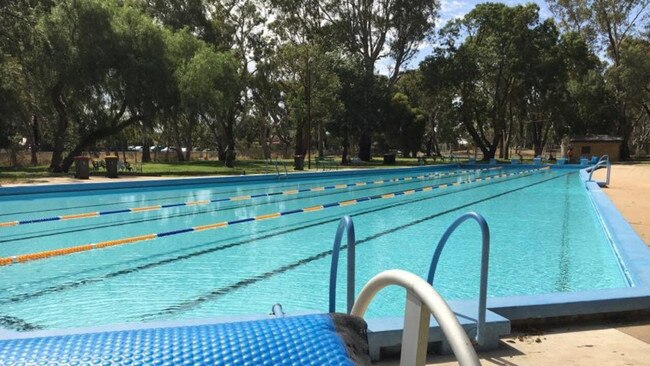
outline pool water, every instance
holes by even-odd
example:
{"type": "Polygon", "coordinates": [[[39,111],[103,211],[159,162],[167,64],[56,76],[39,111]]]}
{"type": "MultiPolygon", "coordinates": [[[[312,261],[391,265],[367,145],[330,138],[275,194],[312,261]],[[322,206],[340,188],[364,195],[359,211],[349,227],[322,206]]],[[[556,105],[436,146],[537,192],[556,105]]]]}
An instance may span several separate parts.
{"type": "MultiPolygon", "coordinates": [[[[628,282],[576,170],[546,170],[488,180],[484,178],[518,170],[514,168],[464,172],[454,167],[426,171],[365,172],[359,175],[267,182],[179,186],[171,188],[105,190],[71,194],[37,194],[5,197],[0,200],[0,223],[66,215],[256,195],[261,197],[98,216],[89,218],[40,222],[0,228],[0,258],[205,225],[447,183],[446,188],[306,212],[260,221],[247,221],[212,230],[182,233],[143,241],[0,267],[0,326],[16,330],[64,328],[119,323],[268,313],[272,305],[280,302],[288,313],[304,310],[327,311],[330,251],[339,219],[344,215],[352,215],[357,235],[357,291],[374,275],[386,269],[401,268],[425,277],[435,246],[445,229],[461,214],[472,210],[484,215],[491,229],[491,244],[488,295],[496,297],[627,287],[628,282]],[[327,187],[329,189],[265,196],[269,193],[327,187]],[[369,182],[417,176],[421,178],[373,184],[369,182]],[[343,188],[337,185],[359,182],[370,183],[343,188]]],[[[480,232],[474,223],[467,222],[449,240],[438,266],[435,287],[447,300],[477,298],[480,261],[480,232]]],[[[404,293],[398,289],[387,289],[370,305],[369,317],[403,315],[404,293]]],[[[341,255],[337,308],[345,309],[345,255],[341,255]]]]}

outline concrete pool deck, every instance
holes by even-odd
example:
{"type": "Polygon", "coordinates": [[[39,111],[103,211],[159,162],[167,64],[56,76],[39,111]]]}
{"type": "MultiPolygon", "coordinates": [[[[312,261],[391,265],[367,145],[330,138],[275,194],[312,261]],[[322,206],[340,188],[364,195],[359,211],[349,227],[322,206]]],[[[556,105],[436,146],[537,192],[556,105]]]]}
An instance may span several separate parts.
{"type": "MultiPolygon", "coordinates": [[[[501,340],[499,349],[493,351],[480,353],[479,356],[483,365],[591,365],[595,364],[608,365],[650,365],[650,318],[645,318],[623,322],[608,322],[597,325],[590,325],[548,328],[541,331],[516,331],[501,340]]],[[[603,190],[622,214],[648,246],[650,246],[650,184],[650,164],[621,164],[613,165],[611,186],[603,190]]],[[[453,356],[441,356],[431,355],[426,364],[445,366],[458,364],[453,356]]],[[[377,364],[384,366],[396,366],[400,362],[396,360],[388,360],[377,364]]],[[[604,169],[594,174],[598,179],[604,179],[604,169]]]]}

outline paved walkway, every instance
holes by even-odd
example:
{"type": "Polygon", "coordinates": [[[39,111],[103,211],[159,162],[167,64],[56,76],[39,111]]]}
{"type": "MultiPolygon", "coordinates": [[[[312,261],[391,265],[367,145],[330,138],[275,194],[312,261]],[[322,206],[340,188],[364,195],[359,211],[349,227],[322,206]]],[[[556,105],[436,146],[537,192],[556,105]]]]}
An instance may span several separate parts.
{"type": "MultiPolygon", "coordinates": [[[[520,365],[550,366],[561,365],[643,365],[650,366],[650,319],[643,319],[630,323],[609,323],[596,326],[563,327],[547,329],[542,332],[531,332],[515,333],[501,340],[500,349],[479,354],[482,365],[520,365]]],[[[650,164],[613,165],[610,187],[604,190],[615,205],[646,243],[650,246],[650,164]]],[[[441,356],[431,355],[427,361],[429,365],[457,365],[454,356],[441,356]]],[[[396,360],[387,360],[377,364],[384,366],[395,366],[400,363],[396,360]]],[[[595,174],[598,179],[604,179],[604,170],[595,174]]]]}

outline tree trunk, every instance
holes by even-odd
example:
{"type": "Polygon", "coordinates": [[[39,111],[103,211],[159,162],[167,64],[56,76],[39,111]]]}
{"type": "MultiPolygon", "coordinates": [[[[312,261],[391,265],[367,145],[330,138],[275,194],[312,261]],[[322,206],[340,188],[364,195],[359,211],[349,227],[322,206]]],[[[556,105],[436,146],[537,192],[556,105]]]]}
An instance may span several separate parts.
{"type": "Polygon", "coordinates": [[[218,143],[217,146],[217,155],[218,161],[223,162],[226,160],[226,150],[223,145],[224,144],[218,143]]]}
{"type": "Polygon", "coordinates": [[[263,151],[263,155],[265,160],[271,159],[271,152],[269,138],[269,129],[267,124],[265,123],[261,123],[259,141],[263,151]]]}
{"type": "Polygon", "coordinates": [[[341,162],[342,165],[348,165],[349,159],[348,160],[349,148],[349,129],[346,123],[346,127],[344,135],[343,144],[343,148],[341,162]]]}
{"type": "Polygon", "coordinates": [[[65,105],[62,99],[62,88],[60,84],[57,84],[53,89],[50,96],[52,102],[57,115],[57,122],[54,135],[54,140],[52,157],[50,167],[51,172],[60,172],[64,171],[62,166],[63,160],[63,155],[65,148],[65,137],[68,126],[68,118],[65,105]]]}
{"type": "Polygon", "coordinates": [[[317,127],[318,131],[317,136],[318,154],[319,158],[324,156],[324,132],[322,126],[321,120],[319,118],[317,127]]]}
{"type": "Polygon", "coordinates": [[[18,158],[17,153],[18,147],[12,141],[10,149],[10,166],[15,168],[16,167],[18,166],[18,158]]]}
{"type": "Polygon", "coordinates": [[[359,139],[358,143],[359,147],[359,151],[358,156],[360,160],[365,161],[370,161],[372,157],[371,152],[371,145],[372,145],[370,133],[369,131],[363,131],[359,139]]]}
{"type": "Polygon", "coordinates": [[[621,136],[623,140],[620,146],[620,157],[621,161],[628,161],[631,157],[631,153],[629,147],[629,143],[632,131],[629,121],[625,115],[623,118],[623,122],[620,129],[621,133],[621,136]]]}
{"type": "MultiPolygon", "coordinates": [[[[296,131],[295,145],[294,154],[296,156],[301,156],[300,161],[301,159],[300,165],[305,165],[301,162],[304,162],[306,153],[308,148],[310,135],[308,129],[306,125],[306,121],[302,119],[298,124],[296,131]]],[[[295,169],[299,168],[299,166],[295,165],[294,168],[295,169]]]]}
{"type": "Polygon", "coordinates": [[[38,165],[38,158],[39,140],[39,136],[38,119],[37,115],[33,115],[32,118],[31,134],[29,134],[30,138],[30,148],[31,158],[30,162],[32,166],[38,165]]]}
{"type": "Polygon", "coordinates": [[[235,142],[234,129],[235,119],[234,113],[230,113],[227,121],[224,127],[225,137],[227,145],[226,147],[225,162],[225,166],[229,168],[234,168],[234,162],[236,158],[235,142]]]}
{"type": "MultiPolygon", "coordinates": [[[[74,161],[74,157],[80,155],[88,147],[100,140],[111,136],[118,133],[140,120],[140,116],[134,116],[122,122],[93,131],[89,134],[81,139],[77,144],[68,154],[63,160],[61,166],[61,171],[68,173],[70,167],[74,161]]],[[[116,150],[115,155],[116,157],[118,153],[116,150]]]]}
{"type": "Polygon", "coordinates": [[[176,151],[177,160],[180,162],[186,161],[185,160],[182,150],[181,145],[182,144],[178,143],[176,145],[176,151]]]}
{"type": "Polygon", "coordinates": [[[151,152],[150,154],[151,148],[151,141],[149,137],[145,137],[143,140],[142,154],[141,158],[141,162],[146,163],[151,162],[151,152]]]}

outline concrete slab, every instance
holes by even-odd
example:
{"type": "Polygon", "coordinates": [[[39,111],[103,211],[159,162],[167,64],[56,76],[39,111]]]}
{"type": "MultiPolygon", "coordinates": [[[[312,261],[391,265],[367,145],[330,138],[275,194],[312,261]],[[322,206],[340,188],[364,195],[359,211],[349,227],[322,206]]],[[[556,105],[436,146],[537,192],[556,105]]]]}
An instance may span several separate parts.
{"type": "MultiPolygon", "coordinates": [[[[502,339],[499,349],[479,354],[482,365],[517,365],[521,366],[532,365],[538,366],[577,365],[650,365],[650,344],[615,329],[589,326],[574,328],[556,328],[545,332],[527,333],[515,333],[502,339]]],[[[444,356],[430,355],[427,360],[428,365],[444,366],[459,365],[453,356],[444,356]]],[[[396,358],[375,364],[381,366],[397,366],[400,362],[396,358]]]]}
{"type": "MultiPolygon", "coordinates": [[[[380,351],[385,350],[392,352],[401,345],[402,331],[404,321],[403,317],[393,317],[389,318],[368,319],[368,337],[370,348],[370,355],[372,360],[380,360],[380,351]]],[[[499,338],[511,332],[509,320],[491,311],[486,311],[486,327],[484,335],[485,343],[477,348],[483,350],[489,350],[497,348],[499,338]]],[[[478,313],[478,306],[476,301],[450,301],[449,306],[456,315],[459,322],[471,339],[476,336],[478,313]]],[[[442,331],[433,316],[430,321],[429,337],[430,349],[436,349],[440,353],[446,354],[452,352],[445,341],[442,331]]]]}
{"type": "Polygon", "coordinates": [[[650,344],[650,321],[648,324],[642,325],[636,325],[626,326],[615,328],[624,333],[644,342],[650,344]]]}

